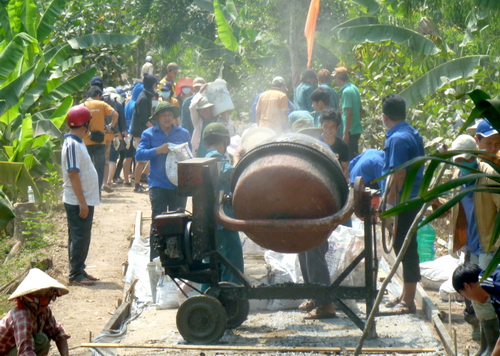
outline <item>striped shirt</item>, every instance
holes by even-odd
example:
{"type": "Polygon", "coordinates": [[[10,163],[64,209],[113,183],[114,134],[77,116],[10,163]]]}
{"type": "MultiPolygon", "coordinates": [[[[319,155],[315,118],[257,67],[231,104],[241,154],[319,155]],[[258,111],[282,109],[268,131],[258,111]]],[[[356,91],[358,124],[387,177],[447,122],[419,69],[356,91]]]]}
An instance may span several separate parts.
{"type": "Polygon", "coordinates": [[[45,333],[50,339],[54,340],[61,335],[67,339],[70,337],[65,332],[60,323],[56,322],[49,306],[45,311],[41,312],[38,316],[34,315],[29,309],[25,308],[21,309],[15,308],[9,311],[7,315],[0,321],[0,355],[6,355],[12,347],[17,347],[18,355],[29,356],[36,356],[35,351],[35,344],[33,334],[38,333],[45,333]]]}
{"type": "Polygon", "coordinates": [[[62,160],[61,158],[63,177],[63,199],[64,203],[72,205],[79,205],[78,199],[74,191],[69,178],[69,172],[74,171],[79,172],[79,176],[81,183],[83,192],[88,206],[97,206],[100,204],[99,191],[98,176],[84,143],[79,137],[66,133],[62,149],[62,160]]]}

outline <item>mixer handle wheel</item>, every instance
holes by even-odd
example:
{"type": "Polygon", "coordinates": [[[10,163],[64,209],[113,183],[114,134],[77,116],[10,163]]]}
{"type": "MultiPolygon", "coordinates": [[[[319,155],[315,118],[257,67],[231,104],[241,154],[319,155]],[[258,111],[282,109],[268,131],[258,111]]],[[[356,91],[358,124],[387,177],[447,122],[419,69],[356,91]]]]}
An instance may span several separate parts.
{"type": "Polygon", "coordinates": [[[216,298],[205,295],[198,295],[189,298],[179,307],[176,318],[176,322],[179,332],[188,343],[199,344],[210,344],[216,342],[223,335],[226,328],[227,319],[225,310],[221,303],[216,298]]]}

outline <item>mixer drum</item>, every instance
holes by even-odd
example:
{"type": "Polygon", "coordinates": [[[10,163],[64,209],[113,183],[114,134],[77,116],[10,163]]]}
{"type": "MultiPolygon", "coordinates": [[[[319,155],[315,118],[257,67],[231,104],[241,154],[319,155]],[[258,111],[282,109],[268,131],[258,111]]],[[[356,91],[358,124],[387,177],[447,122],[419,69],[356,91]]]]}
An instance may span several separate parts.
{"type": "Polygon", "coordinates": [[[332,224],[327,225],[316,223],[335,214],[347,203],[348,187],[337,159],[332,151],[324,143],[303,134],[286,134],[272,139],[247,153],[236,166],[231,183],[235,219],[247,221],[267,220],[266,224],[260,228],[251,228],[242,230],[255,242],[261,246],[279,252],[294,253],[307,251],[316,247],[326,240],[336,226],[332,224]],[[282,223],[298,220],[305,222],[289,230],[282,223]]]}

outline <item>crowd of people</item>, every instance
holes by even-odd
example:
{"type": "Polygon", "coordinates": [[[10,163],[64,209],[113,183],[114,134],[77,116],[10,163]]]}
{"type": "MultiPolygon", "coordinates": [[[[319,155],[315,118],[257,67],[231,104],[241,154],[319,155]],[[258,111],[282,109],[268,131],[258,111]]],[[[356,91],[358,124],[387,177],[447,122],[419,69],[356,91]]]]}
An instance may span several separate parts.
{"type": "MultiPolygon", "coordinates": [[[[177,187],[166,175],[166,158],[175,145],[187,144],[193,157],[215,158],[219,162],[220,172],[219,188],[228,193],[231,175],[244,149],[227,151],[236,130],[229,116],[234,108],[224,80],[218,79],[208,84],[202,77],[176,79],[181,70],[176,63],[168,63],[166,75],[161,79],[154,75],[153,59],[149,55],[142,69],[142,78],[127,92],[121,87],[105,87],[102,77],[94,77],[91,81],[86,100],[69,111],[67,121],[70,131],[65,136],[62,151],[64,190],[63,198],[68,224],[69,284],[91,286],[99,279],[85,272],[85,263],[90,244],[94,207],[100,204],[102,192],[112,193],[114,184],[122,184],[137,193],[149,193],[153,219],[162,212],[186,208],[186,198],[177,194],[177,187]]],[[[347,183],[361,175],[368,187],[383,190],[386,209],[398,204],[404,186],[407,169],[399,170],[383,181],[374,181],[393,169],[417,157],[425,155],[422,136],[406,120],[406,103],[400,95],[390,94],[383,98],[380,116],[386,131],[384,150],[368,149],[359,155],[359,141],[362,131],[362,108],[360,92],[349,80],[349,71],[342,66],[332,72],[322,68],[317,74],[311,69],[306,70],[293,94],[293,103],[289,98],[285,79],[279,75],[274,78],[269,89],[257,95],[250,109],[252,121],[273,134],[300,133],[313,136],[334,151],[347,183]],[[333,81],[338,87],[338,92],[330,85],[333,81]]],[[[457,270],[453,286],[473,303],[466,306],[466,319],[474,325],[480,325],[481,349],[477,356],[488,356],[500,350],[495,344],[498,337],[497,306],[488,301],[492,295],[494,303],[500,303],[500,283],[479,286],[479,275],[492,259],[496,248],[489,243],[500,204],[500,195],[485,191],[466,193],[450,213],[453,241],[452,254],[461,249],[467,253],[465,270],[457,270]]],[[[67,293],[65,287],[41,276],[46,285],[16,295],[19,307],[0,322],[0,338],[7,340],[0,352],[7,352],[14,347],[35,350],[39,342],[46,348],[48,339],[20,343],[11,321],[31,312],[35,317],[44,313],[50,322],[46,334],[56,342],[61,354],[67,354],[67,336],[49,312],[48,303],[57,296],[67,293]]],[[[420,273],[416,236],[414,234],[403,260],[403,290],[400,296],[385,304],[399,314],[416,313],[415,295],[420,273]]],[[[473,127],[473,136],[461,135],[454,140],[451,150],[469,151],[486,150],[484,160],[499,161],[500,135],[485,119],[473,127]]],[[[329,246],[327,241],[315,249],[299,254],[299,262],[305,282],[328,285],[330,281],[325,256],[329,246]]],[[[237,233],[218,225],[219,251],[242,272],[244,268],[242,247],[237,233]]],[[[468,152],[453,156],[458,166],[453,176],[457,178],[476,172],[492,173],[492,167],[468,152]]],[[[329,300],[309,300],[299,305],[308,320],[336,317],[335,305],[329,300]]],[[[398,254],[418,211],[417,207],[399,214],[394,231],[394,249],[398,254]]],[[[417,195],[423,176],[423,167],[419,168],[411,188],[411,198],[417,195]]],[[[224,266],[221,270],[221,281],[240,283],[224,266]]],[[[487,178],[467,181],[459,190],[465,190],[475,184],[492,184],[487,178]]],[[[154,247],[155,232],[151,228],[150,243],[150,260],[159,256],[154,247]]]]}

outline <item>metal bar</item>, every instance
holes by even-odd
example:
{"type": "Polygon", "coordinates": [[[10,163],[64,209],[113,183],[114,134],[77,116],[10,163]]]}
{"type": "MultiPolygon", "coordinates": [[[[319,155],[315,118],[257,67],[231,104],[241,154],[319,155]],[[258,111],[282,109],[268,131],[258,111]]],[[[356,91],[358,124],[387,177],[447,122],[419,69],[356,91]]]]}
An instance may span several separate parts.
{"type": "Polygon", "coordinates": [[[355,324],[359,329],[363,330],[365,326],[365,324],[350,308],[345,305],[343,301],[339,299],[335,299],[334,301],[335,305],[341,309],[355,324]]]}
{"type": "Polygon", "coordinates": [[[251,288],[251,285],[244,275],[242,274],[240,270],[235,267],[229,260],[218,251],[215,251],[213,255],[217,259],[223,264],[242,282],[245,287],[250,288],[251,288]]]}
{"type": "MultiPolygon", "coordinates": [[[[194,350],[209,350],[217,351],[221,350],[238,351],[255,351],[256,353],[269,351],[280,352],[312,352],[335,353],[340,353],[344,349],[349,352],[354,351],[354,348],[329,347],[274,347],[240,346],[216,345],[207,345],[153,344],[132,345],[128,344],[100,343],[82,343],[79,347],[88,348],[131,348],[154,349],[194,350]]],[[[431,353],[439,352],[439,350],[430,348],[362,348],[363,353],[386,354],[400,353],[405,354],[431,353]]]]}
{"type": "Polygon", "coordinates": [[[354,269],[361,261],[365,257],[366,253],[366,247],[360,253],[349,265],[336,279],[332,284],[331,287],[336,287],[340,285],[340,283],[344,281],[344,280],[354,269]]]}

